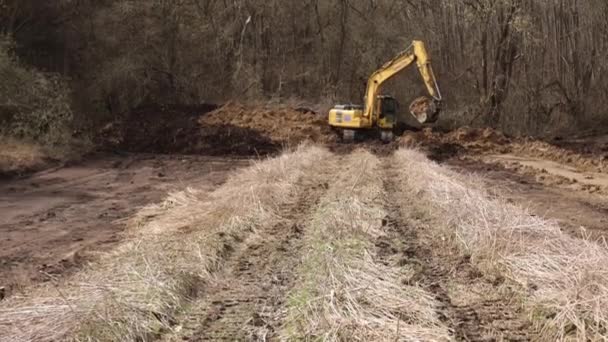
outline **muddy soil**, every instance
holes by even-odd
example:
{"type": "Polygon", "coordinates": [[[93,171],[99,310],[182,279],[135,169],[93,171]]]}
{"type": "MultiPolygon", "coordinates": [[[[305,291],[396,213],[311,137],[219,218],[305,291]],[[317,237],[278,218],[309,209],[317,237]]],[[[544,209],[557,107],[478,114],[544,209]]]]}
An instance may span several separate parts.
{"type": "Polygon", "coordinates": [[[26,178],[0,182],[0,288],[4,287],[5,295],[20,291],[33,283],[46,281],[69,274],[94,257],[95,252],[109,249],[121,240],[121,233],[125,228],[125,221],[142,206],[162,200],[168,192],[192,185],[206,189],[212,189],[223,183],[230,171],[249,164],[247,159],[171,155],[129,154],[125,155],[98,155],[86,161],[72,166],[54,169],[34,174],[26,178]]]}
{"type": "Polygon", "coordinates": [[[592,157],[602,156],[607,157],[608,155],[608,134],[602,134],[598,135],[593,134],[584,136],[568,138],[558,137],[552,140],[552,144],[559,147],[581,155],[592,157]]]}
{"type": "MultiPolygon", "coordinates": [[[[72,273],[100,252],[111,248],[120,242],[126,220],[142,206],[160,201],[169,191],[191,186],[210,191],[222,184],[233,170],[250,164],[250,159],[225,157],[141,154],[100,155],[83,163],[35,174],[27,178],[0,183],[0,287],[8,288],[8,295],[26,291],[29,284],[51,280],[72,273]]],[[[204,295],[182,316],[176,317],[175,331],[162,337],[165,341],[278,340],[284,313],[286,297],[297,278],[294,273],[300,261],[303,229],[316,203],[326,190],[333,175],[316,171],[314,179],[300,185],[302,189],[293,203],[280,208],[280,222],[255,233],[231,248],[213,280],[204,286],[204,295]]],[[[395,180],[401,171],[391,165],[390,156],[399,145],[370,142],[362,144],[335,144],[330,147],[338,158],[362,147],[370,150],[384,162],[382,177],[388,197],[388,238],[375,244],[380,248],[379,257],[398,258],[400,267],[416,270],[410,282],[421,286],[439,302],[438,313],[457,341],[514,341],[537,340],[537,335],[504,279],[486,277],[464,256],[453,250],[439,237],[429,235],[432,219],[416,217],[415,200],[404,204],[395,180]]],[[[460,145],[444,152],[440,146],[430,146],[443,157],[436,159],[459,171],[476,172],[485,178],[490,188],[497,189],[512,201],[529,208],[531,213],[558,220],[565,231],[577,236],[581,235],[581,225],[595,240],[608,236],[608,203],[599,195],[539,182],[535,176],[507,168],[498,159],[486,160],[467,157],[468,150],[460,145]]]]}
{"type": "Polygon", "coordinates": [[[482,158],[486,161],[509,165],[521,166],[554,176],[564,179],[576,184],[581,184],[583,188],[596,188],[599,190],[608,187],[608,174],[596,172],[581,171],[574,167],[549,160],[539,158],[520,156],[512,154],[501,154],[497,155],[489,155],[482,158]]]}

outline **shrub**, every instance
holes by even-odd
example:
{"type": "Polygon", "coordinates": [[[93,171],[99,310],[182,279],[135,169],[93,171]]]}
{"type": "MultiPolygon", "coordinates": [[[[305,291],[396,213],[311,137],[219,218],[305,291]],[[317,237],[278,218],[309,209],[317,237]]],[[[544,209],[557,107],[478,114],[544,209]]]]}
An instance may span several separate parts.
{"type": "Polygon", "coordinates": [[[0,134],[18,138],[33,139],[44,144],[63,145],[69,141],[72,116],[70,101],[70,91],[65,81],[59,75],[43,72],[23,66],[12,53],[14,45],[11,39],[7,37],[0,37],[0,97],[0,134]]]}

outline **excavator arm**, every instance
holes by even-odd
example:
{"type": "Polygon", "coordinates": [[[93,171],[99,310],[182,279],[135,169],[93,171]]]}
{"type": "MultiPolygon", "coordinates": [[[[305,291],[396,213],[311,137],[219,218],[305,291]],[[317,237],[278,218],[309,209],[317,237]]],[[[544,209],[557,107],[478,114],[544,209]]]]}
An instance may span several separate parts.
{"type": "Polygon", "coordinates": [[[416,62],[418,68],[429,94],[433,99],[432,114],[421,116],[415,115],[418,120],[422,123],[426,122],[428,118],[436,118],[442,98],[433,70],[431,65],[431,61],[423,41],[413,41],[412,45],[402,52],[392,60],[388,62],[370,76],[367,85],[364,110],[363,119],[374,122],[377,118],[371,116],[378,115],[376,108],[378,97],[382,84],[404,69],[416,62]]]}

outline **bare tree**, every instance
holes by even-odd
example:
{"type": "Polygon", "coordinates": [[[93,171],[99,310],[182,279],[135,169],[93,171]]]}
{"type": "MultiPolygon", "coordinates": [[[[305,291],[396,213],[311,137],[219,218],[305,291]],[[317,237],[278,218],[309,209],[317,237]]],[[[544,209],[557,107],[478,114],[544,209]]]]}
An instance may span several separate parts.
{"type": "MultiPolygon", "coordinates": [[[[365,81],[371,72],[408,45],[412,39],[424,39],[429,46],[447,101],[444,117],[456,124],[492,125],[512,133],[541,134],[567,127],[584,127],[605,118],[607,80],[601,76],[608,67],[608,3],[603,0],[441,0],[375,1],[363,0],[247,1],[147,1],[141,0],[61,1],[44,3],[30,0],[0,0],[0,31],[16,37],[19,54],[32,64],[70,76],[82,108],[89,112],[117,113],[146,102],[180,102],[185,103],[294,96],[315,101],[329,97],[342,101],[360,101],[365,81]],[[33,39],[44,31],[51,46],[43,47],[33,39]]],[[[413,72],[390,81],[385,89],[407,103],[424,90],[413,72]]]]}

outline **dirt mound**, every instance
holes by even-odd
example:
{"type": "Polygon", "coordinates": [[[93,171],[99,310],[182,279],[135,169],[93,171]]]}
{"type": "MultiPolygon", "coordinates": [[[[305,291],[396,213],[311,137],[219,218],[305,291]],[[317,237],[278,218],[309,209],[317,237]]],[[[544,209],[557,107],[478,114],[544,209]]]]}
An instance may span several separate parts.
{"type": "Polygon", "coordinates": [[[478,146],[503,145],[510,143],[510,139],[504,136],[502,133],[491,128],[478,128],[462,127],[449,133],[444,138],[452,142],[458,142],[466,144],[482,144],[478,146]]]}
{"type": "Polygon", "coordinates": [[[329,141],[333,136],[323,117],[309,110],[299,108],[255,106],[248,106],[232,103],[219,107],[211,105],[189,106],[148,106],[137,108],[118,120],[103,128],[100,135],[103,146],[134,152],[173,153],[215,155],[262,155],[276,152],[286,145],[293,145],[308,140],[319,142],[329,141]]]}
{"type": "Polygon", "coordinates": [[[399,145],[408,147],[423,146],[437,147],[444,146],[459,146],[464,149],[476,152],[497,152],[505,149],[512,141],[500,132],[490,128],[478,128],[462,127],[450,132],[445,133],[434,131],[429,127],[417,132],[406,132],[399,140],[399,145]]]}
{"type": "Polygon", "coordinates": [[[107,148],[124,150],[132,152],[145,152],[174,153],[182,151],[186,154],[193,143],[192,138],[198,134],[196,121],[199,116],[218,107],[206,104],[197,106],[163,105],[147,105],[136,108],[102,128],[98,137],[98,144],[107,148]]]}
{"type": "Polygon", "coordinates": [[[200,118],[199,123],[204,127],[219,125],[230,125],[256,131],[276,142],[287,144],[299,143],[306,140],[318,142],[327,142],[333,138],[325,117],[303,108],[296,109],[287,107],[281,107],[247,106],[240,104],[230,103],[200,118]]]}
{"type": "Polygon", "coordinates": [[[470,154],[510,154],[543,159],[567,165],[581,171],[587,172],[608,173],[608,154],[604,149],[608,150],[608,143],[604,144],[603,140],[596,138],[589,139],[587,145],[592,145],[589,149],[574,145],[568,141],[548,142],[531,138],[508,138],[499,131],[489,128],[479,128],[461,127],[455,130],[445,133],[434,131],[429,127],[417,132],[406,132],[399,140],[398,145],[408,147],[419,147],[427,151],[431,159],[442,161],[465,153],[470,154]]]}
{"type": "Polygon", "coordinates": [[[572,166],[582,171],[600,172],[604,173],[608,172],[608,154],[606,153],[584,155],[546,142],[525,138],[511,145],[513,153],[534,157],[541,158],[572,166]]]}

